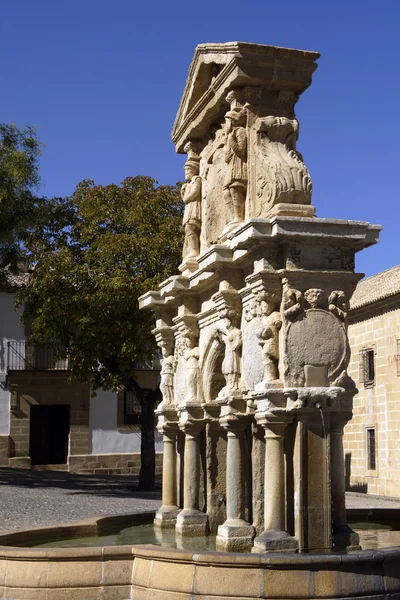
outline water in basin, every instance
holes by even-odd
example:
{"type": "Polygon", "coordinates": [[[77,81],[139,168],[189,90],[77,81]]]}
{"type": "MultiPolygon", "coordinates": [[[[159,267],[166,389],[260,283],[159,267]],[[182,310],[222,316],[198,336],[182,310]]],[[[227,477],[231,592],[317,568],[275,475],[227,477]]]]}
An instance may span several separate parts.
{"type": "MultiPolygon", "coordinates": [[[[150,544],[166,547],[203,551],[215,551],[216,536],[175,538],[175,530],[163,530],[162,534],[154,529],[152,524],[130,526],[117,533],[99,536],[92,536],[69,539],[59,539],[54,541],[38,544],[32,544],[32,547],[49,548],[87,547],[150,544]]],[[[400,531],[396,531],[396,525],[366,522],[367,523],[352,523],[351,527],[360,535],[360,543],[363,549],[373,549],[400,546],[400,531]]]]}

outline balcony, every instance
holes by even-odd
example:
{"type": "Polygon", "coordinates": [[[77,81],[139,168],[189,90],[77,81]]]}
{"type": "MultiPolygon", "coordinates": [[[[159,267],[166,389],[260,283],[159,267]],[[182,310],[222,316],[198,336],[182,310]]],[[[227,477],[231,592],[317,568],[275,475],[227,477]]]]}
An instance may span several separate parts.
{"type": "Polygon", "coordinates": [[[23,341],[9,341],[7,344],[7,371],[69,371],[68,358],[60,358],[60,353],[64,350],[61,344],[50,347],[39,347],[29,342],[23,341]]]}

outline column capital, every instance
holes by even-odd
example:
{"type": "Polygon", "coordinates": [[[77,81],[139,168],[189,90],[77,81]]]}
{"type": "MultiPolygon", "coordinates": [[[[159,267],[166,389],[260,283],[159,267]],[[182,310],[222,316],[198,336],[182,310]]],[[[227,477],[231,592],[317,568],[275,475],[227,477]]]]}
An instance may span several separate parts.
{"type": "Polygon", "coordinates": [[[226,430],[229,434],[236,436],[240,436],[245,430],[249,424],[251,420],[251,415],[243,414],[240,415],[236,414],[228,414],[220,418],[220,424],[222,428],[226,430]]]}
{"type": "Polygon", "coordinates": [[[219,420],[221,409],[221,405],[214,401],[210,402],[204,403],[201,406],[204,411],[204,416],[206,423],[215,426],[219,426],[219,420]]]}
{"type": "Polygon", "coordinates": [[[163,434],[169,436],[178,434],[178,413],[174,410],[165,411],[161,410],[162,411],[156,411],[157,416],[158,414],[157,430],[163,434]]]}
{"type": "Polygon", "coordinates": [[[331,419],[330,417],[331,427],[331,433],[336,434],[343,435],[343,430],[345,426],[352,417],[352,411],[345,411],[343,412],[335,413],[331,413],[331,419]]]}
{"type": "Polygon", "coordinates": [[[187,435],[193,436],[197,436],[204,428],[206,424],[206,420],[204,417],[204,412],[200,405],[194,405],[192,406],[187,406],[179,410],[179,429],[187,435]]]}
{"type": "Polygon", "coordinates": [[[293,421],[293,415],[287,415],[287,413],[276,414],[260,413],[256,413],[255,417],[257,423],[264,428],[265,438],[278,438],[284,436],[284,432],[288,424],[293,421]]]}

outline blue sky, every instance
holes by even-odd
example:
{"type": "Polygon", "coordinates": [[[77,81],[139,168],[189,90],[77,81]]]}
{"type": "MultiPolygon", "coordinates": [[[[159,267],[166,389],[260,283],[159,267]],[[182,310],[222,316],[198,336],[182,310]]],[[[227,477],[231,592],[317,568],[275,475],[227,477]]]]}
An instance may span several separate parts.
{"type": "Polygon", "coordinates": [[[380,244],[361,253],[357,261],[357,269],[369,275],[400,263],[399,203],[400,121],[398,116],[400,91],[400,0],[308,0],[220,2],[208,0],[194,2],[115,0],[2,0],[0,20],[0,62],[1,72],[0,121],[37,126],[39,138],[45,146],[41,162],[42,192],[49,196],[70,194],[80,180],[90,178],[103,185],[138,174],[150,175],[165,185],[183,178],[183,157],[175,154],[170,134],[195,47],[200,42],[245,41],[320,51],[321,55],[311,88],[305,92],[297,106],[297,116],[301,125],[299,148],[312,175],[314,187],[313,201],[318,216],[362,220],[384,225],[380,244]]]}

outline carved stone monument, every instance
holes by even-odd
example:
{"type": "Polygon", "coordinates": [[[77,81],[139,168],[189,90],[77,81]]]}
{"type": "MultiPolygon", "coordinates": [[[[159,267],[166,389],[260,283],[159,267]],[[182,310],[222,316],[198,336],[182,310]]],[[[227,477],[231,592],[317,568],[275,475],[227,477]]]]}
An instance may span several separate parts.
{"type": "Polygon", "coordinates": [[[364,222],[316,218],[311,202],[312,186],[310,174],[297,147],[299,130],[294,107],[301,94],[310,86],[318,53],[244,43],[202,44],[196,49],[172,134],[177,152],[188,154],[183,188],[185,244],[180,272],[140,298],[140,307],[154,310],[158,319],[155,334],[163,353],[161,384],[164,399],[158,410],[158,427],[164,436],[163,504],[154,520],[158,527],[175,527],[180,535],[217,533],[217,548],[230,550],[323,552],[358,547],[358,536],[346,525],[344,491],[343,427],[351,417],[355,385],[346,372],[349,356],[346,321],[348,303],[361,275],[354,273],[354,253],[377,242],[380,228],[364,222]]]}

